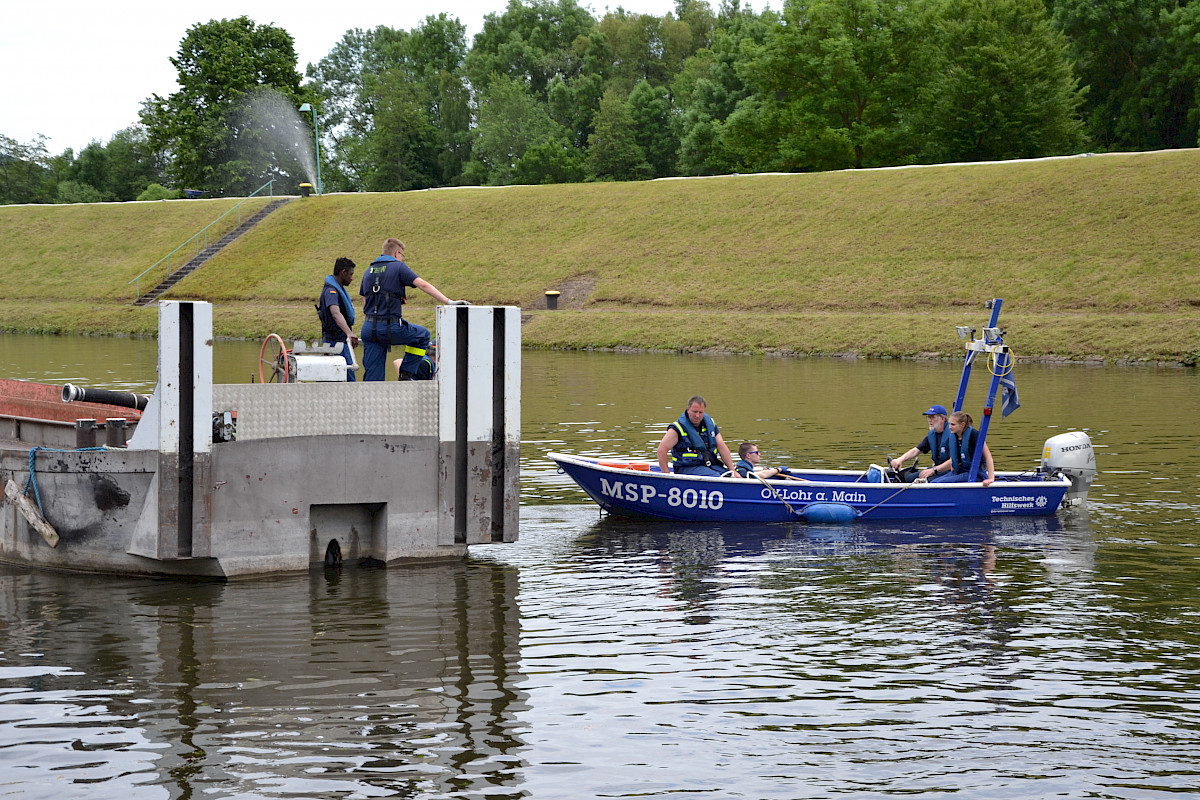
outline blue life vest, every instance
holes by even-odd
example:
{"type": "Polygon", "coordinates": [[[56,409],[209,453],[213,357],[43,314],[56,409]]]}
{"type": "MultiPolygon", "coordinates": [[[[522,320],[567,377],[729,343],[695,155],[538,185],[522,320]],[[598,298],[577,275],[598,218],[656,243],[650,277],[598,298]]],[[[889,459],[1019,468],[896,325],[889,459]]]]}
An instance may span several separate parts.
{"type": "Polygon", "coordinates": [[[403,305],[406,301],[405,288],[404,284],[384,286],[384,278],[390,265],[403,263],[391,256],[383,255],[372,262],[365,273],[360,292],[364,297],[364,313],[369,316],[402,317],[403,305]]]}
{"type": "MultiPolygon", "coordinates": [[[[973,447],[977,439],[977,432],[971,425],[964,428],[962,439],[962,448],[961,453],[958,437],[951,435],[950,440],[950,457],[953,473],[969,473],[973,454],[973,447]]],[[[986,466],[983,471],[986,472],[986,466]]]]}
{"type": "Polygon", "coordinates": [[[671,450],[671,462],[683,466],[692,466],[701,464],[712,465],[722,464],[716,452],[716,436],[719,431],[715,423],[709,415],[705,414],[699,430],[689,420],[686,411],[670,426],[678,432],[679,440],[671,450]]]}
{"type": "Polygon", "coordinates": [[[741,459],[736,463],[735,468],[736,473],[744,478],[749,477],[756,469],[747,459],[741,459]]]}
{"type": "Polygon", "coordinates": [[[415,380],[431,380],[436,373],[437,367],[436,363],[431,359],[429,355],[425,355],[419,360],[415,380]]]}
{"type": "Polygon", "coordinates": [[[950,457],[951,451],[951,441],[955,438],[950,431],[947,423],[943,423],[943,431],[939,434],[931,430],[927,434],[926,440],[930,448],[930,453],[933,458],[933,467],[943,463],[950,457]]]}
{"type": "MultiPolygon", "coordinates": [[[[355,312],[349,295],[344,286],[333,276],[329,274],[326,278],[322,293],[327,288],[333,288],[337,291],[339,306],[348,326],[352,328],[355,323],[355,312]]],[[[339,339],[344,337],[344,333],[336,324],[324,303],[318,302],[317,306],[319,318],[321,322],[323,337],[329,339],[339,339]]]]}

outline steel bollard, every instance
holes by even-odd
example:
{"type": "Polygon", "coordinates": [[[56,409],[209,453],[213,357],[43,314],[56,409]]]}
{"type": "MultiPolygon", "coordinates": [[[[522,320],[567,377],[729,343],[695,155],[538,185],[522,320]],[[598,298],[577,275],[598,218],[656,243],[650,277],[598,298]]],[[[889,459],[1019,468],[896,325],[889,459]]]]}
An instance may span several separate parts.
{"type": "Polygon", "coordinates": [[[96,419],[76,419],[76,448],[90,448],[96,446],[96,419]]]}
{"type": "Polygon", "coordinates": [[[556,310],[557,308],[560,291],[545,291],[546,307],[549,310],[556,310]]]}
{"type": "Polygon", "coordinates": [[[123,448],[127,446],[127,420],[123,418],[108,418],[105,425],[106,431],[106,446],[110,447],[123,448]]]}

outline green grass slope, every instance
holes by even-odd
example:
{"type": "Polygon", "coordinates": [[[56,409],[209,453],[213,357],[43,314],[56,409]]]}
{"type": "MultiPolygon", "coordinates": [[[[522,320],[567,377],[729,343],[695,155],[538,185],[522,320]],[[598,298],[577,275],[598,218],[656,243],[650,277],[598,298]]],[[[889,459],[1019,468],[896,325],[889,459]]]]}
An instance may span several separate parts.
{"type": "MultiPolygon", "coordinates": [[[[487,188],[313,197],[285,205],[166,296],[212,300],[219,334],[256,337],[273,330],[289,336],[316,336],[314,298],[335,257],[348,254],[364,269],[389,235],[405,240],[409,265],[447,294],[481,303],[512,304],[526,308],[523,336],[527,345],[909,356],[960,352],[950,325],[986,322],[982,299],[1003,296],[1009,339],[1020,356],[1194,363],[1200,344],[1194,332],[1200,313],[1200,191],[1193,176],[1200,167],[1200,150],[1020,162],[816,174],[754,175],[636,183],[487,188]],[[560,311],[544,311],[544,291],[561,290],[560,311]]],[[[154,332],[154,311],[130,309],[130,279],[217,214],[191,225],[181,217],[193,203],[0,209],[0,284],[10,301],[0,323],[6,329],[154,332]]],[[[418,291],[409,314],[420,323],[432,320],[432,303],[418,291]]]]}

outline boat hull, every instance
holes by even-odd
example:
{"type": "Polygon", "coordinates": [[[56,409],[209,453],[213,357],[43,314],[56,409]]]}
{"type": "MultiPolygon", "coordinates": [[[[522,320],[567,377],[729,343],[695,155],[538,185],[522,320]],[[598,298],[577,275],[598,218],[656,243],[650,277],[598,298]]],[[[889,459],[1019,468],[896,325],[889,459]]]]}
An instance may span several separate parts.
{"type": "Polygon", "coordinates": [[[657,466],[633,468],[566,454],[552,453],[548,455],[604,512],[686,522],[758,523],[795,521],[805,517],[805,509],[823,504],[841,504],[855,510],[854,518],[866,520],[1012,516],[1043,516],[1055,514],[1071,484],[1068,479],[1047,476],[1046,480],[1011,480],[1017,476],[1000,473],[1000,479],[985,489],[980,483],[933,484],[869,483],[862,472],[805,470],[794,472],[808,481],[771,480],[767,481],[681,475],[659,472],[657,466]]]}

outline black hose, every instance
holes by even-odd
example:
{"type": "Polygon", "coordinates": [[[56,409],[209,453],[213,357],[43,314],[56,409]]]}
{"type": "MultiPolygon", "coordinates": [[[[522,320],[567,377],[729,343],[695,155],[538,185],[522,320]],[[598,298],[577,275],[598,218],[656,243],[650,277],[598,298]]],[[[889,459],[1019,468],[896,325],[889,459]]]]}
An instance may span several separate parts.
{"type": "Polygon", "coordinates": [[[64,384],[62,391],[62,399],[63,403],[78,402],[89,402],[124,407],[139,410],[144,410],[149,400],[148,396],[129,392],[90,388],[78,387],[71,384],[64,384]]]}

